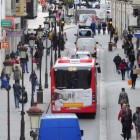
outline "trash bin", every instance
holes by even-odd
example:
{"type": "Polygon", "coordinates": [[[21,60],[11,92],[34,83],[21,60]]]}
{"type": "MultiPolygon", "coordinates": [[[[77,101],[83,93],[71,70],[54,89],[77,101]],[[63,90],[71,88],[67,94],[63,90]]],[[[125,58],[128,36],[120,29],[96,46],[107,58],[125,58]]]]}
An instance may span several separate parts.
{"type": "Polygon", "coordinates": [[[112,42],[109,42],[108,45],[108,51],[112,51],[112,42]]]}

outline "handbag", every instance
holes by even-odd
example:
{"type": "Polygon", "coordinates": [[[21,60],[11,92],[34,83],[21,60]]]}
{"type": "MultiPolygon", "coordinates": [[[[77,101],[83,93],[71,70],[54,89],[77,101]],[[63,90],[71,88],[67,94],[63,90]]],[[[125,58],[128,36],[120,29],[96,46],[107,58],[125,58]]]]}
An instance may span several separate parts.
{"type": "Polygon", "coordinates": [[[33,63],[37,63],[36,58],[33,58],[33,63]]]}
{"type": "Polygon", "coordinates": [[[122,71],[118,70],[118,74],[121,74],[121,72],[122,71]]]}
{"type": "Polygon", "coordinates": [[[124,45],[122,45],[122,49],[124,49],[124,45]]]}
{"type": "Polygon", "coordinates": [[[132,85],[132,80],[130,79],[128,79],[128,85],[132,85]]]}
{"type": "Polygon", "coordinates": [[[135,129],[134,128],[132,124],[131,125],[131,130],[135,129]]]}
{"type": "Polygon", "coordinates": [[[8,83],[5,87],[5,88],[8,92],[11,88],[11,85],[9,84],[8,83]]]}

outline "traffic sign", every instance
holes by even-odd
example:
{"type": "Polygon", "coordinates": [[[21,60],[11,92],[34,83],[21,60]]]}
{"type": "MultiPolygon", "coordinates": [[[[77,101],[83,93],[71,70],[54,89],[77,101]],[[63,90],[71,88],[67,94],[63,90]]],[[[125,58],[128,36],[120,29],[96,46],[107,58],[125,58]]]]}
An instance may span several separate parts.
{"type": "Polygon", "coordinates": [[[1,19],[1,27],[12,27],[12,20],[10,19],[1,19]]]}
{"type": "Polygon", "coordinates": [[[74,4],[79,4],[79,0],[74,0],[74,4]]]}
{"type": "Polygon", "coordinates": [[[69,3],[73,3],[73,0],[64,0],[64,2],[69,3]]]}

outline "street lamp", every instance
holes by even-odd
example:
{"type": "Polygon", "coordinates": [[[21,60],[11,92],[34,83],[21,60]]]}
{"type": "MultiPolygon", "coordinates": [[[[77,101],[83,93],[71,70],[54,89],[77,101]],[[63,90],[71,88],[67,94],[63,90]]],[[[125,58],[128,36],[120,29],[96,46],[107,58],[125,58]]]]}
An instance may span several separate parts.
{"type": "Polygon", "coordinates": [[[28,109],[30,110],[27,111],[29,117],[30,125],[31,131],[32,129],[31,133],[30,133],[33,138],[33,140],[36,140],[37,136],[37,134],[36,130],[37,132],[40,127],[41,115],[42,117],[43,111],[37,106],[37,102],[34,102],[32,107],[28,109]],[[34,128],[36,131],[33,131],[34,128]]]}
{"type": "MultiPolygon", "coordinates": [[[[39,89],[37,91],[37,102],[39,103],[43,103],[43,91],[41,81],[41,73],[42,59],[42,51],[43,47],[41,42],[39,42],[39,46],[40,56],[40,66],[39,64],[40,70],[40,76],[39,89]]],[[[43,36],[43,30],[44,30],[41,26],[40,24],[39,27],[37,31],[38,31],[38,36],[41,37],[43,36]]]]}
{"type": "MultiPolygon", "coordinates": [[[[7,75],[8,85],[9,83],[10,78],[9,75],[11,75],[12,71],[13,63],[12,59],[11,61],[9,56],[7,57],[6,58],[6,59],[3,63],[3,64],[5,68],[5,74],[7,75]]],[[[10,140],[10,108],[9,95],[9,91],[8,89],[7,96],[8,96],[7,99],[7,115],[8,121],[7,119],[8,131],[8,140],[10,140]]]]}
{"type": "Polygon", "coordinates": [[[21,120],[21,127],[20,140],[25,140],[25,127],[24,114],[25,114],[24,111],[24,103],[23,94],[24,82],[24,78],[23,80],[24,75],[23,70],[24,72],[23,67],[24,69],[24,64],[26,57],[27,47],[23,46],[21,46],[20,48],[19,46],[20,56],[20,60],[22,64],[22,105],[21,120]]]}
{"type": "Polygon", "coordinates": [[[33,86],[33,46],[35,46],[35,42],[36,38],[33,34],[31,34],[28,39],[29,39],[29,44],[31,48],[31,58],[32,56],[31,60],[32,72],[32,83],[31,81],[32,85],[32,93],[31,96],[32,94],[31,99],[31,107],[32,105],[32,104],[34,101],[33,86]]]}
{"type": "MultiPolygon", "coordinates": [[[[47,40],[47,31],[46,33],[46,63],[45,76],[45,86],[43,87],[48,88],[48,76],[47,63],[47,53],[48,55],[47,51],[47,47],[49,47],[47,43],[48,39],[47,40]]],[[[44,24],[44,26],[46,30],[46,32],[48,28],[49,30],[50,24],[48,21],[45,21],[44,24]]]]}

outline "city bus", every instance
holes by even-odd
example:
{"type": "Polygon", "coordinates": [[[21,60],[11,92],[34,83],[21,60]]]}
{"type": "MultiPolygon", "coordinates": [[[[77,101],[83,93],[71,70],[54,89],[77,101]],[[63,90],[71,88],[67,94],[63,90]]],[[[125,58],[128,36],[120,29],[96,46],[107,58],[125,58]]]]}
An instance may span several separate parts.
{"type": "Polygon", "coordinates": [[[97,67],[96,58],[87,57],[73,58],[73,59],[69,57],[61,57],[63,58],[58,58],[51,70],[51,109],[52,113],[89,113],[96,114],[97,91],[97,67]]]}

